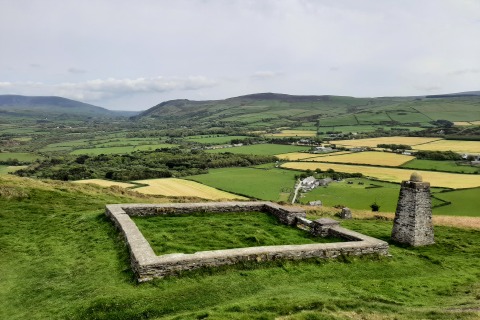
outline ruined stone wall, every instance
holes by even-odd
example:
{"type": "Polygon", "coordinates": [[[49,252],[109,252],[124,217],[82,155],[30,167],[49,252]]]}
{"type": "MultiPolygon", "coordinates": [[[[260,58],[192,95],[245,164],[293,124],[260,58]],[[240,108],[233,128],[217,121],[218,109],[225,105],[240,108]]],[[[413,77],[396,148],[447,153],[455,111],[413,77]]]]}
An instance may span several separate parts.
{"type": "Polygon", "coordinates": [[[132,268],[139,282],[147,281],[154,278],[177,274],[182,271],[191,270],[206,267],[214,267],[234,264],[245,261],[254,261],[258,262],[285,259],[293,260],[309,258],[333,258],[344,255],[355,255],[371,254],[388,255],[388,244],[383,241],[360,234],[340,227],[333,219],[320,219],[313,222],[305,218],[305,213],[302,209],[282,206],[268,202],[218,202],[220,203],[176,204],[146,205],[140,204],[106,205],[106,215],[111,218],[124,237],[130,252],[132,268]],[[261,211],[273,214],[285,224],[294,225],[298,223],[305,227],[317,230],[323,235],[329,235],[350,240],[349,242],[297,245],[268,246],[197,252],[192,254],[177,253],[158,256],[154,253],[148,242],[131,219],[129,215],[142,216],[169,214],[182,214],[194,212],[244,212],[247,211],[261,211]]]}

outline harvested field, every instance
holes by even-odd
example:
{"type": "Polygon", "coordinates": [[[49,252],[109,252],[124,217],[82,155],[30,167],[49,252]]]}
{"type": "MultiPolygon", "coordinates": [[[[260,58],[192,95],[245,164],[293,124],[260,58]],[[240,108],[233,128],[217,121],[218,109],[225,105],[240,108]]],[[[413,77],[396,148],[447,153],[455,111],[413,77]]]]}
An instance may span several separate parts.
{"type": "Polygon", "coordinates": [[[432,142],[421,145],[414,146],[413,148],[418,150],[435,151],[451,151],[461,153],[471,153],[480,154],[480,141],[474,141],[452,140],[440,140],[432,142]]]}
{"type": "Polygon", "coordinates": [[[230,199],[245,199],[247,198],[229,193],[192,181],[173,178],[164,178],[162,179],[154,179],[135,181],[136,183],[147,184],[148,186],[136,188],[135,191],[146,194],[155,195],[186,197],[196,197],[213,200],[230,199]]]}
{"type": "Polygon", "coordinates": [[[471,124],[476,125],[480,125],[480,120],[476,120],[478,121],[470,121],[471,124]]]}
{"type": "Polygon", "coordinates": [[[472,125],[472,123],[465,121],[456,121],[455,120],[454,125],[459,126],[468,126],[472,125]]]}
{"type": "Polygon", "coordinates": [[[372,165],[391,166],[399,166],[415,158],[416,157],[386,152],[375,152],[361,152],[327,156],[307,159],[306,161],[333,162],[341,163],[364,164],[372,165]]]}
{"type": "Polygon", "coordinates": [[[118,186],[124,188],[128,188],[136,186],[134,184],[112,181],[100,179],[87,179],[85,180],[81,180],[73,181],[74,183],[89,184],[93,184],[98,185],[103,187],[118,186]]]}
{"type": "Polygon", "coordinates": [[[294,161],[299,160],[316,157],[318,156],[317,154],[307,153],[297,152],[295,152],[291,153],[287,153],[274,155],[280,159],[285,160],[294,161]]]}
{"type": "MultiPolygon", "coordinates": [[[[330,169],[332,169],[338,172],[353,173],[359,172],[365,175],[365,176],[384,181],[399,182],[403,180],[408,180],[411,174],[414,170],[391,168],[387,168],[355,165],[331,164],[316,162],[289,162],[282,165],[283,168],[301,170],[314,170],[319,168],[323,171],[330,169]]],[[[444,187],[456,189],[461,188],[472,188],[480,186],[480,175],[447,173],[427,171],[420,171],[421,174],[424,180],[430,182],[431,186],[438,187],[444,187]]]]}
{"type": "Polygon", "coordinates": [[[295,136],[302,137],[314,137],[318,134],[317,133],[316,131],[306,130],[282,130],[281,133],[267,134],[265,134],[265,136],[270,137],[297,137],[295,136]]]}
{"type": "Polygon", "coordinates": [[[333,144],[340,145],[350,147],[377,147],[378,144],[401,144],[413,146],[428,143],[434,141],[439,140],[439,138],[414,137],[407,137],[395,136],[393,137],[382,137],[365,139],[351,140],[344,140],[332,141],[333,144]]]}

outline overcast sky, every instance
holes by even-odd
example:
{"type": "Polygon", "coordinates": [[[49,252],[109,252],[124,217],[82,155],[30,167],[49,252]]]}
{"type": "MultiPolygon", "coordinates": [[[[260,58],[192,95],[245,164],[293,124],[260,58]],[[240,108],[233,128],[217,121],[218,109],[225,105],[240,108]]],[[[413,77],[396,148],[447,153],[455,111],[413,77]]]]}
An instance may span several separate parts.
{"type": "Polygon", "coordinates": [[[480,90],[480,0],[205,0],[0,0],[0,94],[57,95],[113,109],[144,110],[165,100],[186,98],[199,100],[218,99],[260,92],[272,92],[288,94],[370,96],[417,95],[480,90]]]}

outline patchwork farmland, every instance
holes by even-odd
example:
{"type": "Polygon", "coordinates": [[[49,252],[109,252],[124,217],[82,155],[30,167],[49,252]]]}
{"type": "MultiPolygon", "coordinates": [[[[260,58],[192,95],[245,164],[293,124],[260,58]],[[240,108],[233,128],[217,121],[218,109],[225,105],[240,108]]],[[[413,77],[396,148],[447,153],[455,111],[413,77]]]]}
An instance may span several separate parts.
{"type": "MultiPolygon", "coordinates": [[[[304,162],[288,162],[282,165],[282,168],[298,170],[311,170],[320,169],[324,171],[331,169],[338,172],[355,173],[361,173],[365,176],[380,180],[394,182],[400,182],[409,178],[413,170],[356,165],[349,165],[326,163],[304,162]]],[[[439,187],[444,187],[456,189],[463,188],[472,188],[480,186],[480,175],[447,173],[427,171],[422,171],[421,174],[424,180],[430,182],[432,186],[439,187]]]]}

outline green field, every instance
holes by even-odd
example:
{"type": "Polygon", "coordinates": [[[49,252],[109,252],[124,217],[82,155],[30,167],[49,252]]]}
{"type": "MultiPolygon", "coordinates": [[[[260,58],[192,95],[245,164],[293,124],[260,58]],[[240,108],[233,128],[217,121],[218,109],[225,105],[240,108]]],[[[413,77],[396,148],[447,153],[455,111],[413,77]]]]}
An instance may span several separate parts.
{"type": "Polygon", "coordinates": [[[81,154],[89,154],[93,155],[106,154],[121,154],[130,153],[136,151],[146,151],[158,149],[163,148],[170,148],[175,147],[175,145],[169,144],[148,144],[144,145],[132,146],[110,147],[102,147],[82,149],[77,149],[69,153],[74,155],[81,154]]]}
{"type": "Polygon", "coordinates": [[[0,161],[6,161],[10,159],[17,159],[18,161],[25,162],[31,162],[37,160],[35,159],[40,159],[43,157],[30,153],[25,153],[5,152],[0,152],[0,161]]]}
{"type": "Polygon", "coordinates": [[[186,178],[208,185],[215,188],[249,197],[265,200],[279,201],[281,200],[286,201],[295,183],[294,177],[297,173],[293,171],[278,169],[270,169],[272,170],[249,168],[227,168],[223,169],[210,169],[208,174],[191,176],[186,178]]]}
{"type": "Polygon", "coordinates": [[[185,139],[189,141],[196,142],[204,144],[228,144],[230,143],[232,139],[244,139],[248,137],[246,136],[225,136],[227,135],[221,136],[208,135],[204,135],[202,136],[192,136],[185,138],[185,139]]]}
{"type": "MultiPolygon", "coordinates": [[[[236,266],[187,272],[177,278],[173,277],[142,284],[135,283],[130,267],[127,248],[119,234],[104,214],[105,203],[125,203],[143,201],[89,186],[17,179],[1,181],[3,195],[6,189],[18,194],[17,199],[1,197],[0,252],[0,319],[7,319],[231,319],[290,319],[295,320],[318,319],[464,319],[473,320],[479,317],[480,275],[477,268],[480,255],[479,231],[435,226],[435,245],[416,248],[390,245],[391,258],[353,258],[336,261],[311,260],[307,261],[278,261],[262,264],[252,263],[236,266]]],[[[343,226],[383,240],[390,239],[392,222],[377,220],[354,220],[341,222],[343,226]]]]}
{"type": "Polygon", "coordinates": [[[454,161],[440,161],[430,160],[414,159],[400,166],[400,167],[404,168],[425,170],[438,171],[450,172],[463,173],[480,173],[480,167],[465,165],[458,164],[454,161]]]}
{"type": "Polygon", "coordinates": [[[468,189],[451,191],[447,192],[436,193],[435,196],[445,201],[451,202],[451,204],[449,205],[436,208],[433,210],[434,214],[450,215],[461,216],[480,216],[480,212],[479,203],[478,199],[480,195],[480,188],[474,188],[472,189],[468,189]]]}
{"type": "Polygon", "coordinates": [[[23,168],[28,167],[26,166],[10,166],[0,165],[0,175],[4,175],[15,171],[20,169],[23,168]]]}
{"type": "MultiPolygon", "coordinates": [[[[355,178],[339,182],[333,182],[327,187],[319,187],[304,194],[300,199],[303,204],[316,200],[321,200],[324,206],[333,206],[340,205],[355,209],[370,210],[370,205],[375,202],[380,206],[380,212],[395,212],[400,188],[399,184],[355,178]],[[347,184],[348,180],[354,184],[347,184]]],[[[431,188],[432,194],[436,197],[432,198],[433,212],[434,215],[444,215],[471,216],[480,217],[480,208],[475,203],[475,193],[479,194],[480,188],[459,190],[450,192],[440,192],[445,189],[437,188],[431,188]],[[451,204],[444,206],[438,206],[446,202],[451,202],[451,204]]]]}
{"type": "Polygon", "coordinates": [[[343,240],[314,237],[304,230],[281,224],[275,216],[260,212],[243,212],[241,213],[203,213],[150,217],[134,217],[133,219],[150,244],[157,255],[172,253],[193,253],[201,251],[239,248],[261,246],[316,243],[321,242],[335,242],[343,240]]]}
{"type": "Polygon", "coordinates": [[[309,147],[301,146],[284,145],[272,144],[258,144],[254,145],[249,145],[238,147],[225,148],[217,149],[207,150],[207,152],[214,153],[221,153],[228,152],[238,154],[249,154],[268,155],[272,155],[291,152],[297,152],[302,151],[309,150],[309,147]]]}

